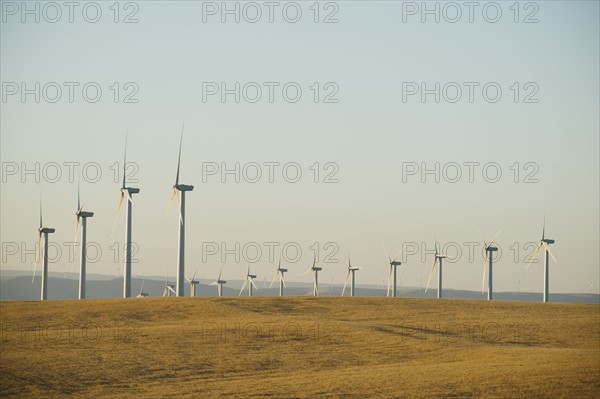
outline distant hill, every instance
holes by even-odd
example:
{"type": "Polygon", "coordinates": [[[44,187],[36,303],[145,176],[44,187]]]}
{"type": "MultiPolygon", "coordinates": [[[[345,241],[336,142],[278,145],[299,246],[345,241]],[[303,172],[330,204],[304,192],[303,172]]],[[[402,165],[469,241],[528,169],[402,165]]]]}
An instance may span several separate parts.
{"type": "MultiPolygon", "coordinates": [[[[9,271],[2,271],[2,278],[0,282],[0,300],[38,300],[40,296],[41,284],[41,278],[37,275],[33,285],[29,276],[20,271],[9,271]]],[[[112,276],[89,274],[86,286],[86,298],[118,298],[122,296],[123,288],[123,279],[112,276]]],[[[48,299],[76,299],[78,295],[78,275],[74,273],[49,273],[48,282],[48,299]]],[[[144,280],[144,292],[154,297],[163,295],[165,281],[159,277],[145,277],[144,279],[138,278],[132,278],[132,296],[138,295],[144,280]]],[[[584,294],[558,293],[551,295],[551,302],[600,304],[600,294],[584,294]]],[[[497,292],[493,294],[495,300],[529,301],[542,302],[542,293],[497,292]]],[[[429,297],[434,298],[437,294],[436,289],[428,290],[426,295],[423,290],[416,287],[398,287],[398,297],[424,298],[429,297]]],[[[312,295],[312,285],[305,283],[289,282],[284,292],[286,296],[299,296],[312,295]]],[[[461,290],[444,289],[444,298],[475,299],[484,299],[480,292],[461,290]]],[[[356,285],[356,296],[385,296],[387,290],[371,286],[356,285]]],[[[210,285],[210,280],[201,279],[196,291],[198,296],[217,296],[216,287],[210,285]]],[[[238,296],[243,282],[239,280],[229,280],[223,288],[223,296],[238,296]]],[[[319,295],[324,296],[341,296],[342,287],[338,285],[323,284],[320,288],[319,295]]],[[[258,288],[253,293],[257,296],[278,296],[278,287],[275,283],[272,288],[265,288],[263,282],[257,281],[258,288]]],[[[186,283],[185,290],[185,295],[190,296],[190,286],[186,283]]],[[[248,295],[246,290],[242,295],[248,295]]],[[[347,289],[346,295],[350,294],[347,289]]]]}

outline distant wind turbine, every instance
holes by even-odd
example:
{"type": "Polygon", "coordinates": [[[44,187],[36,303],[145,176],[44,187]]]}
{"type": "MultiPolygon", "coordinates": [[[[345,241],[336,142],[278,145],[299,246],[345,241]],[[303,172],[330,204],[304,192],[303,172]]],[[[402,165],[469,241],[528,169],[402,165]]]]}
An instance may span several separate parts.
{"type": "Polygon", "coordinates": [[[217,290],[219,298],[220,297],[222,297],[222,291],[223,285],[227,283],[225,280],[221,280],[222,272],[222,268],[221,266],[218,279],[214,282],[209,285],[213,286],[217,286],[217,290]]]}
{"type": "Polygon", "coordinates": [[[350,254],[348,254],[348,259],[349,261],[347,271],[348,269],[342,292],[342,296],[344,296],[345,291],[347,284],[350,278],[351,285],[350,286],[350,296],[355,296],[355,273],[356,271],[362,269],[358,267],[352,267],[351,265],[350,254]]]}
{"type": "Polygon", "coordinates": [[[190,280],[190,278],[186,278],[186,279],[190,285],[190,295],[193,297],[197,296],[196,295],[196,288],[199,283],[199,281],[194,279],[197,273],[196,271],[190,280]]]}
{"type": "Polygon", "coordinates": [[[44,240],[43,257],[43,261],[41,289],[41,300],[47,300],[47,289],[48,267],[48,235],[55,232],[55,228],[45,227],[43,226],[42,211],[42,205],[41,194],[40,196],[39,221],[38,236],[37,247],[36,248],[37,252],[35,262],[32,280],[32,285],[36,274],[37,264],[39,260],[39,256],[41,248],[41,240],[43,235],[44,240]]]}
{"type": "Polygon", "coordinates": [[[80,260],[79,292],[79,299],[85,299],[86,295],[86,255],[87,233],[87,218],[95,216],[93,212],[85,211],[83,210],[83,206],[80,202],[80,194],[79,185],[78,183],[77,204],[77,209],[76,213],[77,219],[75,231],[75,241],[77,238],[80,221],[81,219],[81,237],[80,260]]]}
{"type": "Polygon", "coordinates": [[[276,278],[279,277],[279,297],[283,296],[283,289],[286,284],[284,278],[284,273],[288,271],[287,269],[281,267],[281,255],[280,253],[280,257],[276,272],[273,277],[271,284],[270,283],[269,288],[272,286],[276,278]]]}
{"type": "Polygon", "coordinates": [[[313,276],[313,296],[317,296],[319,295],[318,290],[318,272],[322,270],[322,268],[316,266],[316,253],[314,256],[313,265],[303,274],[305,275],[311,272],[312,272],[313,276]]]}
{"type": "Polygon", "coordinates": [[[496,234],[487,244],[482,236],[481,231],[479,231],[480,237],[483,243],[484,249],[485,250],[484,255],[483,275],[482,284],[482,296],[485,290],[485,281],[486,269],[489,264],[488,279],[488,300],[493,300],[493,252],[498,251],[498,248],[492,245],[499,234],[503,230],[499,230],[496,234]]]}
{"type": "Polygon", "coordinates": [[[258,276],[251,274],[250,273],[250,264],[248,264],[248,267],[246,276],[243,284],[240,291],[239,295],[240,297],[242,293],[247,284],[248,286],[248,295],[251,296],[253,292],[252,287],[257,288],[254,282],[254,279],[258,276]]]}
{"type": "Polygon", "coordinates": [[[425,291],[427,292],[433,273],[437,263],[439,262],[438,273],[438,281],[437,298],[442,298],[442,269],[443,259],[447,257],[447,256],[438,251],[438,244],[436,240],[435,245],[435,255],[434,260],[425,291]]]}
{"type": "Polygon", "coordinates": [[[126,222],[125,226],[126,232],[126,247],[123,277],[123,298],[127,298],[131,297],[131,275],[132,271],[131,267],[132,253],[132,195],[140,192],[139,188],[126,187],[126,172],[127,164],[126,160],[127,146],[127,137],[126,135],[125,151],[123,169],[123,177],[122,186],[120,190],[120,199],[113,227],[113,233],[117,222],[124,198],[127,198],[126,217],[125,215],[126,222]]]}
{"type": "Polygon", "coordinates": [[[392,297],[396,297],[397,279],[397,267],[403,263],[397,260],[403,250],[401,249],[396,256],[392,259],[384,246],[383,245],[384,250],[389,261],[389,267],[388,278],[387,291],[386,296],[390,297],[390,289],[391,287],[392,297]]]}
{"type": "Polygon", "coordinates": [[[142,284],[139,294],[138,293],[137,298],[141,298],[149,296],[148,295],[148,293],[144,292],[144,287],[145,279],[144,281],[143,279],[142,284]]]}
{"type": "Polygon", "coordinates": [[[182,144],[184,128],[184,124],[183,123],[181,133],[177,169],[175,183],[173,186],[173,193],[169,202],[168,207],[169,208],[176,197],[178,197],[179,207],[179,226],[178,249],[177,273],[176,280],[176,296],[184,296],[185,261],[185,193],[188,191],[192,191],[194,187],[190,185],[179,184],[180,167],[182,144]]]}
{"type": "Polygon", "coordinates": [[[527,269],[542,247],[545,249],[544,256],[544,283],[543,298],[543,302],[549,302],[549,254],[557,264],[558,262],[550,250],[549,244],[555,244],[555,240],[551,239],[545,238],[545,215],[544,217],[543,228],[541,240],[532,256],[530,258],[528,262],[527,269]]]}

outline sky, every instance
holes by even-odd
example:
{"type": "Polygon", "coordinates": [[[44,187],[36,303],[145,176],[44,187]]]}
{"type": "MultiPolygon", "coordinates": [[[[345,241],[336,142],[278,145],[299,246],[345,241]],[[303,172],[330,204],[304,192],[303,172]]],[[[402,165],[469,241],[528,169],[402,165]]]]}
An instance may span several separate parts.
{"type": "Polygon", "coordinates": [[[78,180],[85,209],[96,214],[88,220],[89,272],[116,276],[123,264],[124,212],[113,227],[119,198],[125,138],[128,133],[128,185],[140,188],[133,205],[134,276],[175,276],[178,222],[176,206],[166,211],[175,177],[180,133],[185,119],[180,182],[195,186],[186,196],[186,274],[215,279],[221,266],[226,279],[243,279],[249,261],[259,280],[271,279],[282,247],[289,281],[312,281],[305,272],[317,252],[322,282],[344,283],[349,252],[354,266],[360,266],[356,284],[386,284],[388,262],[383,246],[393,255],[403,248],[400,285],[425,286],[433,260],[434,239],[452,259],[444,263],[444,288],[481,290],[483,265],[480,231],[486,241],[495,236],[502,253],[494,261],[494,291],[542,291],[542,258],[527,267],[527,261],[539,241],[545,214],[547,238],[555,238],[550,265],[550,292],[599,292],[599,71],[599,2],[591,1],[477,2],[472,10],[458,2],[420,2],[381,1],[213,2],[188,1],[78,2],[71,11],[64,3],[1,2],[0,72],[2,84],[0,135],[2,166],[1,215],[2,269],[33,270],[40,196],[42,192],[44,224],[53,228],[50,271],[78,270],[79,256],[73,249],[78,180]]]}

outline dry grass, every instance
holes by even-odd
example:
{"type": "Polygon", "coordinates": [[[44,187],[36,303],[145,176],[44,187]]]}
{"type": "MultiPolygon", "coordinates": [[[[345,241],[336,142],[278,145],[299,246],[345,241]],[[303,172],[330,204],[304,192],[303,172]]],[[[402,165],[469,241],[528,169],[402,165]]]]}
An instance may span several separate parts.
{"type": "Polygon", "coordinates": [[[452,398],[506,397],[515,398],[597,398],[600,392],[600,306],[594,305],[554,304],[457,300],[363,298],[255,298],[160,298],[0,303],[2,330],[0,377],[0,396],[13,397],[210,397],[363,398],[367,397],[452,398]]]}

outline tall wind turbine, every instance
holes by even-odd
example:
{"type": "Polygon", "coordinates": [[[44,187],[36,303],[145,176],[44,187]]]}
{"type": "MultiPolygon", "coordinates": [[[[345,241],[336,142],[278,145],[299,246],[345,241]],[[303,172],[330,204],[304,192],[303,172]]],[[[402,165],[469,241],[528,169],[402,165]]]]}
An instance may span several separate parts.
{"type": "Polygon", "coordinates": [[[240,291],[239,295],[240,297],[242,293],[247,284],[248,286],[248,295],[252,297],[252,287],[257,288],[254,282],[254,279],[258,276],[250,274],[250,265],[248,264],[247,274],[246,276],[243,284],[240,291]]]}
{"type": "Polygon", "coordinates": [[[384,245],[384,250],[389,261],[389,269],[388,278],[387,291],[386,296],[390,297],[390,287],[392,292],[392,297],[396,297],[397,276],[396,278],[397,273],[396,268],[402,264],[401,262],[396,260],[402,252],[402,248],[398,253],[393,259],[389,255],[384,245]],[[393,285],[392,283],[393,280],[393,285]]]}
{"type": "Polygon", "coordinates": [[[313,276],[313,296],[318,296],[318,272],[322,270],[322,268],[316,266],[316,253],[314,256],[313,265],[303,274],[305,275],[311,272],[312,272],[313,276]]]}
{"type": "Polygon", "coordinates": [[[132,253],[132,195],[140,192],[139,188],[126,187],[126,169],[127,165],[126,161],[127,145],[127,138],[126,136],[125,151],[123,169],[123,177],[122,186],[120,190],[120,198],[113,228],[113,232],[123,203],[124,198],[127,198],[126,216],[125,217],[126,222],[125,226],[126,232],[126,244],[125,259],[123,277],[123,298],[127,298],[131,297],[131,277],[132,271],[131,267],[132,253]]]}
{"type": "Polygon", "coordinates": [[[75,241],[77,238],[80,221],[81,219],[81,237],[80,260],[79,292],[79,299],[85,299],[86,293],[86,255],[87,233],[87,218],[95,216],[93,212],[85,211],[83,210],[83,206],[80,202],[80,195],[79,184],[78,187],[77,209],[76,213],[77,219],[75,233],[75,241]]]}
{"type": "Polygon", "coordinates": [[[487,244],[482,236],[481,231],[479,231],[481,239],[482,240],[485,252],[484,255],[483,276],[482,281],[482,296],[485,290],[485,281],[486,269],[489,265],[488,278],[488,300],[493,300],[493,252],[498,251],[498,248],[492,245],[494,241],[501,232],[501,230],[496,233],[496,234],[487,244]]]}
{"type": "Polygon", "coordinates": [[[37,246],[36,248],[37,252],[36,256],[35,263],[32,280],[32,284],[33,284],[35,277],[37,266],[39,259],[39,255],[41,248],[41,240],[43,234],[44,240],[43,257],[42,279],[41,286],[41,300],[47,300],[47,289],[48,267],[48,235],[55,232],[55,228],[45,227],[43,225],[42,212],[41,195],[40,197],[40,206],[38,236],[37,246]]]}
{"type": "Polygon", "coordinates": [[[186,279],[190,285],[190,292],[192,297],[195,297],[196,295],[196,287],[199,283],[199,281],[194,279],[197,273],[196,271],[190,280],[190,278],[186,278],[186,279]]]}
{"type": "Polygon", "coordinates": [[[543,298],[543,302],[549,302],[549,254],[557,264],[558,262],[550,250],[549,245],[555,243],[554,239],[545,238],[545,216],[544,218],[542,236],[540,242],[537,247],[534,253],[530,258],[528,262],[527,269],[534,258],[536,257],[542,247],[544,248],[544,283],[543,298]]]}
{"type": "Polygon", "coordinates": [[[349,259],[347,275],[345,281],[342,292],[342,296],[344,296],[345,290],[348,282],[351,277],[350,296],[355,296],[355,272],[361,268],[357,267],[352,267],[351,265],[350,254],[348,254],[348,259],[349,259]]]}
{"type": "Polygon", "coordinates": [[[222,289],[224,284],[226,284],[226,282],[225,280],[221,280],[222,271],[222,267],[221,267],[218,279],[214,282],[209,285],[213,286],[217,286],[218,296],[221,297],[222,297],[222,289]]]}
{"type": "Polygon", "coordinates": [[[269,288],[272,286],[277,276],[279,276],[279,297],[283,296],[283,289],[286,284],[284,278],[284,273],[288,271],[287,269],[281,267],[281,253],[278,266],[274,275],[271,284],[270,283],[269,288]]]}
{"type": "Polygon", "coordinates": [[[428,288],[430,282],[435,268],[437,263],[439,262],[438,273],[438,283],[437,298],[442,298],[442,267],[443,259],[447,257],[447,256],[438,251],[438,244],[436,240],[435,245],[435,256],[431,271],[429,277],[425,292],[427,292],[428,288]]]}
{"type": "Polygon", "coordinates": [[[184,126],[183,124],[181,133],[177,169],[175,183],[173,186],[173,193],[169,202],[168,207],[170,207],[176,196],[178,197],[179,207],[179,226],[178,249],[177,273],[176,280],[176,290],[177,296],[184,296],[185,266],[185,193],[188,191],[192,191],[194,187],[190,185],[179,184],[180,164],[184,126]]]}

